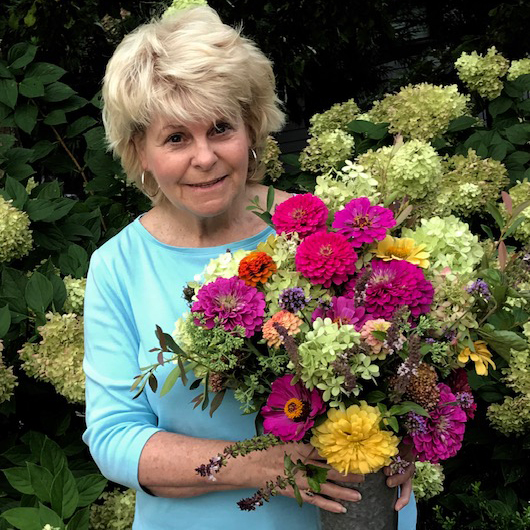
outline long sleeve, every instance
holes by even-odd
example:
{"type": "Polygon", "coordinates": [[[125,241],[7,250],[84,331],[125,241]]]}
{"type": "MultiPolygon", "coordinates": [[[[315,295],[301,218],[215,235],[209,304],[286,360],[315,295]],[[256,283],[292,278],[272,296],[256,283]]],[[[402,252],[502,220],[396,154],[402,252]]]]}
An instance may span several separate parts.
{"type": "Polygon", "coordinates": [[[110,270],[97,250],[92,257],[86,287],[84,319],[85,323],[85,349],[84,368],[86,376],[87,429],[83,436],[94,459],[104,475],[110,480],[140,490],[138,479],[138,465],[142,449],[149,438],[161,429],[157,427],[157,418],[150,407],[145,393],[134,400],[130,388],[135,376],[140,373],[138,361],[139,336],[134,322],[132,310],[124,286],[120,284],[119,272],[110,270]]]}

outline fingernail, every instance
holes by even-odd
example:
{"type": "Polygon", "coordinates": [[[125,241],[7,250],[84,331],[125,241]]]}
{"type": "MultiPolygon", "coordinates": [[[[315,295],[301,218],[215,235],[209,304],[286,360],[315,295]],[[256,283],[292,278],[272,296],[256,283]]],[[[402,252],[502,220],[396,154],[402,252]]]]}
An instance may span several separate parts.
{"type": "Polygon", "coordinates": [[[357,502],[355,501],[360,501],[362,498],[361,494],[358,492],[352,492],[350,498],[352,501],[357,502]]]}
{"type": "Polygon", "coordinates": [[[343,506],[342,505],[341,512],[342,513],[347,513],[347,508],[343,506]]]}

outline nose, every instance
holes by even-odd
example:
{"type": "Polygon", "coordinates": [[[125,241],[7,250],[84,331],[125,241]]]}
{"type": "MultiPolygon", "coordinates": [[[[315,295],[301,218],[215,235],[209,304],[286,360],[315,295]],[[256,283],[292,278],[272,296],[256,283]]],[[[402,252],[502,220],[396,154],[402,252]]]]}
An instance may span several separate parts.
{"type": "Polygon", "coordinates": [[[194,143],[194,151],[192,157],[192,165],[196,168],[206,171],[212,168],[218,159],[213,143],[207,138],[203,138],[199,139],[196,139],[194,143]]]}

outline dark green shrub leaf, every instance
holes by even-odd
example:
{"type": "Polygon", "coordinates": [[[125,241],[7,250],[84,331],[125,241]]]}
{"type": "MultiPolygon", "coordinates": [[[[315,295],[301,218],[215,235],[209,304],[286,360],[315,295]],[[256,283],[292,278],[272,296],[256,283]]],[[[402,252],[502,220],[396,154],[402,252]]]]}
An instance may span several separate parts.
{"type": "Polygon", "coordinates": [[[6,78],[11,79],[14,77],[11,71],[8,69],[6,61],[0,60],[0,78],[6,78]]]}
{"type": "Polygon", "coordinates": [[[62,110],[66,112],[71,112],[80,109],[88,104],[88,100],[77,95],[73,95],[66,100],[61,105],[62,110]]]}
{"type": "Polygon", "coordinates": [[[41,140],[33,145],[32,149],[34,152],[31,162],[42,159],[48,155],[56,146],[56,144],[51,142],[47,140],[41,140]]]}
{"type": "Polygon", "coordinates": [[[519,145],[523,145],[530,141],[530,124],[523,123],[514,125],[506,129],[505,133],[508,140],[514,144],[519,145]]]}
{"type": "Polygon", "coordinates": [[[38,507],[39,511],[40,523],[43,527],[48,524],[52,527],[58,528],[62,530],[64,529],[64,524],[62,520],[58,515],[58,514],[46,506],[41,503],[40,502],[38,507]]]}
{"type": "Polygon", "coordinates": [[[530,74],[524,74],[520,76],[514,81],[514,83],[521,92],[526,92],[530,91],[530,74]]]}
{"type": "Polygon", "coordinates": [[[12,177],[17,179],[22,180],[34,174],[35,170],[29,165],[24,163],[13,163],[7,165],[5,169],[6,173],[12,177]]]}
{"type": "Polygon", "coordinates": [[[514,349],[518,351],[523,351],[527,346],[526,340],[522,338],[516,333],[512,331],[502,330],[495,330],[487,332],[481,329],[478,333],[488,344],[492,348],[502,357],[506,360],[509,360],[510,356],[510,350],[514,349]]]}
{"type": "Polygon", "coordinates": [[[58,198],[56,199],[52,199],[53,208],[53,212],[42,220],[46,222],[53,222],[58,220],[66,216],[75,205],[76,201],[72,199],[66,198],[58,198]]]}
{"type": "Polygon", "coordinates": [[[63,249],[67,247],[69,243],[64,237],[61,231],[56,227],[52,225],[47,226],[45,231],[38,230],[34,230],[33,235],[34,240],[36,244],[44,249],[49,250],[55,251],[63,249]]]}
{"type": "Polygon", "coordinates": [[[10,68],[17,69],[22,68],[30,63],[34,59],[37,48],[33,45],[28,43],[18,43],[11,47],[8,53],[7,59],[10,64],[10,68]]]}
{"type": "Polygon", "coordinates": [[[61,190],[59,184],[57,180],[52,181],[41,185],[37,188],[38,193],[37,194],[37,199],[53,199],[61,197],[61,190]]]}
{"type": "Polygon", "coordinates": [[[0,155],[4,153],[14,145],[16,139],[14,135],[8,134],[0,134],[0,155]]]}
{"type": "Polygon", "coordinates": [[[26,71],[26,77],[32,77],[37,78],[44,84],[48,84],[56,81],[62,77],[66,72],[66,71],[59,66],[44,62],[38,62],[30,65],[26,71]]]}
{"type": "Polygon", "coordinates": [[[5,458],[10,462],[18,466],[25,466],[27,462],[34,462],[37,460],[26,447],[21,445],[16,446],[12,447],[0,455],[5,458]]]}
{"type": "Polygon", "coordinates": [[[76,479],[77,489],[78,487],[79,497],[77,507],[82,507],[87,506],[99,498],[107,483],[107,479],[99,474],[90,474],[76,479]]]}
{"type": "Polygon", "coordinates": [[[25,300],[30,308],[37,313],[43,313],[47,310],[53,299],[53,286],[49,280],[39,272],[34,272],[26,285],[25,296],[25,300]]]}
{"type": "Polygon", "coordinates": [[[511,147],[513,150],[513,146],[508,142],[504,141],[503,143],[499,143],[491,146],[489,150],[489,157],[499,161],[503,161],[511,147]]]}
{"type": "Polygon", "coordinates": [[[51,503],[52,509],[60,515],[64,519],[70,517],[74,512],[78,502],[79,496],[76,483],[71,471],[65,466],[61,470],[54,478],[51,488],[51,503]]]}
{"type": "Polygon", "coordinates": [[[505,486],[511,483],[517,482],[520,479],[525,475],[526,471],[524,463],[519,464],[512,462],[507,461],[503,461],[501,465],[503,477],[504,477],[504,484],[505,486]]]}
{"type": "Polygon", "coordinates": [[[488,109],[492,117],[497,117],[496,116],[505,112],[513,106],[513,102],[512,99],[500,96],[490,102],[488,109]]]}
{"type": "Polygon", "coordinates": [[[487,212],[488,211],[494,219],[500,229],[504,228],[504,220],[499,210],[496,205],[490,202],[489,201],[486,205],[487,212]]]}
{"type": "Polygon", "coordinates": [[[48,102],[58,102],[63,101],[67,99],[75,93],[73,89],[67,85],[63,83],[57,81],[50,84],[45,87],[45,94],[43,99],[48,102]]]}
{"type": "Polygon", "coordinates": [[[69,241],[78,241],[85,237],[89,238],[94,239],[94,235],[93,232],[84,226],[78,224],[66,222],[60,226],[60,230],[69,241]]]}
{"type": "Polygon", "coordinates": [[[21,81],[19,85],[19,93],[28,98],[34,98],[44,96],[45,92],[43,83],[40,79],[33,77],[27,77],[21,81]]]}
{"type": "Polygon", "coordinates": [[[504,163],[507,169],[520,169],[518,168],[524,169],[524,165],[530,160],[530,153],[523,151],[515,151],[508,155],[504,163]]]}
{"type": "Polygon", "coordinates": [[[7,194],[8,198],[13,200],[13,204],[16,208],[23,209],[28,199],[28,195],[25,187],[12,177],[6,177],[5,190],[6,195],[7,194]]]}
{"type": "Polygon", "coordinates": [[[88,149],[93,150],[105,150],[106,146],[105,135],[103,127],[99,126],[100,127],[95,127],[85,133],[84,134],[87,144],[88,149]]]}
{"type": "Polygon", "coordinates": [[[58,125],[62,124],[67,123],[66,115],[64,111],[60,109],[51,111],[45,118],[43,122],[47,125],[58,125]]]}
{"type": "Polygon", "coordinates": [[[6,335],[9,330],[11,323],[11,313],[7,304],[0,308],[0,340],[6,335]]]}
{"type": "Polygon", "coordinates": [[[88,254],[81,246],[74,244],[68,246],[67,251],[62,253],[59,258],[59,266],[63,275],[70,275],[76,278],[81,278],[87,275],[86,274],[88,269],[88,254]]]}
{"type": "Polygon", "coordinates": [[[461,116],[451,121],[448,127],[447,132],[456,132],[464,130],[473,127],[477,122],[476,118],[468,116],[461,116]]]}
{"type": "Polygon", "coordinates": [[[29,474],[31,484],[35,494],[41,502],[50,502],[50,492],[53,476],[48,469],[33,463],[27,463],[28,474],[29,474]]]}
{"type": "Polygon", "coordinates": [[[62,279],[52,273],[48,278],[52,284],[53,288],[53,304],[56,311],[60,311],[62,309],[67,296],[66,288],[62,279]]]}
{"type": "MultiPolygon", "coordinates": [[[[46,438],[42,447],[40,455],[40,461],[43,467],[47,469],[53,476],[57,475],[63,467],[67,465],[66,457],[63,451],[56,442],[48,438],[46,438]]],[[[61,283],[63,283],[60,278],[56,277],[61,283]]]]}
{"type": "Polygon", "coordinates": [[[14,109],[17,101],[18,95],[17,82],[11,79],[0,79],[0,103],[2,103],[8,107],[14,109]]]}
{"type": "Polygon", "coordinates": [[[66,530],[89,530],[89,522],[90,516],[89,507],[83,509],[76,512],[70,520],[67,525],[66,530]]]}
{"type": "Polygon", "coordinates": [[[18,491],[25,494],[34,494],[34,491],[30,481],[29,474],[27,468],[23,467],[17,467],[13,468],[3,469],[2,471],[11,486],[18,491]]]}
{"type": "Polygon", "coordinates": [[[98,123],[94,118],[87,116],[83,116],[75,121],[67,128],[66,135],[67,138],[71,138],[83,132],[87,129],[98,123]]]}
{"type": "Polygon", "coordinates": [[[29,216],[32,221],[39,221],[44,219],[53,213],[54,208],[50,200],[44,199],[30,199],[27,205],[26,210],[29,216]]]}
{"type": "Polygon", "coordinates": [[[6,511],[1,514],[1,517],[5,518],[12,526],[19,530],[42,530],[42,525],[40,522],[39,512],[38,508],[23,507],[25,508],[13,508],[6,511]]]}
{"type": "Polygon", "coordinates": [[[38,111],[36,106],[30,103],[15,107],[14,119],[17,126],[25,132],[30,134],[34,128],[36,124],[38,111]]]}

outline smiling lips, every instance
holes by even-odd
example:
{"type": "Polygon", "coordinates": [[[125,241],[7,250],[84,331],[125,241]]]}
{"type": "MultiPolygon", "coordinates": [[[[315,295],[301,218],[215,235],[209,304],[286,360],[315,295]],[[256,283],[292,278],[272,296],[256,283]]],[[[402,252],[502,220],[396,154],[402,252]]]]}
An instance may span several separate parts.
{"type": "Polygon", "coordinates": [[[214,180],[205,183],[197,184],[188,184],[188,186],[200,188],[205,188],[210,187],[214,185],[223,180],[226,176],[227,175],[223,176],[214,180]]]}

